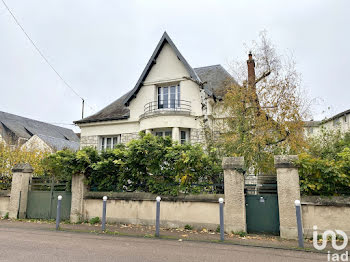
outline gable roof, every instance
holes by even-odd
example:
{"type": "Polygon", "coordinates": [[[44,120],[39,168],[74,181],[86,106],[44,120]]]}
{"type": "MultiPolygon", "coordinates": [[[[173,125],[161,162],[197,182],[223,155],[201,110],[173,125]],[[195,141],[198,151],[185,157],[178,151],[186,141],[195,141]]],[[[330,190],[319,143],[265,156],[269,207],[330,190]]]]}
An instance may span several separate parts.
{"type": "Polygon", "coordinates": [[[218,98],[221,99],[225,95],[227,88],[229,84],[237,84],[237,83],[233,77],[227,72],[225,68],[218,64],[219,65],[206,66],[204,67],[194,68],[195,71],[201,80],[202,84],[203,82],[203,87],[206,91],[208,95],[212,96],[213,95],[218,98]]]}
{"type": "Polygon", "coordinates": [[[50,147],[54,150],[57,151],[65,149],[69,149],[73,151],[78,151],[80,146],[80,144],[79,142],[71,141],[64,139],[48,136],[40,134],[39,134],[35,136],[37,136],[42,140],[50,147]]]}
{"type": "Polygon", "coordinates": [[[101,110],[94,114],[90,116],[80,120],[76,121],[74,121],[75,124],[79,124],[103,121],[120,120],[129,118],[130,114],[130,110],[125,106],[124,102],[125,98],[129,95],[130,91],[118,99],[101,110]]]}
{"type": "Polygon", "coordinates": [[[191,78],[195,81],[200,82],[200,79],[193,68],[190,66],[186,60],[179,51],[175,45],[166,32],[164,32],[163,36],[162,36],[146,66],[137,82],[135,86],[128,94],[125,98],[124,100],[124,104],[128,104],[137,93],[141,87],[143,83],[155,62],[163,47],[165,43],[168,43],[171,47],[177,56],[180,61],[182,62],[189,73],[191,78]]]}
{"type": "Polygon", "coordinates": [[[206,93],[210,96],[216,97],[220,99],[225,95],[227,84],[237,84],[233,77],[220,65],[215,65],[196,68],[192,68],[181,54],[166,32],[164,33],[135,86],[133,89],[109,105],[98,112],[88,117],[74,122],[76,124],[80,124],[104,121],[128,119],[130,115],[130,111],[127,106],[130,101],[134,98],[142,86],[143,82],[150,71],[162,48],[165,43],[169,44],[179,59],[184,65],[188,71],[192,80],[193,80],[203,87],[206,93]]]}
{"type": "Polygon", "coordinates": [[[53,137],[71,141],[79,142],[79,139],[74,132],[70,129],[65,128],[57,126],[43,122],[27,118],[12,114],[0,111],[0,125],[8,129],[18,137],[29,139],[34,135],[38,135],[39,134],[53,137]]]}

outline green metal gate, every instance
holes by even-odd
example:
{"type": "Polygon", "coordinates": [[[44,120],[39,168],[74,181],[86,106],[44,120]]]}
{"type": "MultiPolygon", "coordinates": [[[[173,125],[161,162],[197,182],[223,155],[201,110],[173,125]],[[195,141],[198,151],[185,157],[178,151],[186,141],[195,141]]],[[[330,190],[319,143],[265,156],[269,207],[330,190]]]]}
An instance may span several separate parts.
{"type": "Polygon", "coordinates": [[[68,220],[70,216],[71,200],[70,183],[60,181],[60,182],[47,178],[32,178],[30,185],[30,189],[28,193],[27,212],[26,214],[27,218],[38,219],[55,219],[57,210],[57,198],[60,194],[62,196],[61,209],[61,220],[68,220]]]}
{"type": "Polygon", "coordinates": [[[255,184],[249,184],[245,186],[246,193],[245,197],[246,205],[246,213],[247,233],[261,233],[268,234],[279,235],[280,230],[279,229],[279,215],[278,200],[276,178],[275,176],[261,176],[261,175],[257,177],[255,184]]]}

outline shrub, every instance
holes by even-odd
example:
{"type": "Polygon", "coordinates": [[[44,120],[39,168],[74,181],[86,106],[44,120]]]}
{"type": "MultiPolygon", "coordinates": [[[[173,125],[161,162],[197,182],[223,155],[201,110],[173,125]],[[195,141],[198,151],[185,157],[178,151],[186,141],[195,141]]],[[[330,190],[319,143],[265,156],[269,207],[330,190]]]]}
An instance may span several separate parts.
{"type": "Polygon", "coordinates": [[[216,232],[219,233],[220,231],[220,225],[218,225],[216,229],[216,232]]]}
{"type": "Polygon", "coordinates": [[[7,212],[3,218],[4,219],[9,219],[9,212],[7,212]]]}
{"type": "Polygon", "coordinates": [[[94,217],[95,218],[91,218],[89,221],[89,223],[93,225],[96,224],[100,222],[100,218],[98,217],[94,217]]]}
{"type": "Polygon", "coordinates": [[[243,231],[239,231],[237,232],[231,232],[235,235],[239,235],[240,237],[244,237],[248,234],[247,233],[243,231]]]}
{"type": "Polygon", "coordinates": [[[190,225],[186,224],[184,228],[186,230],[191,230],[194,228],[190,225]]]}
{"type": "Polygon", "coordinates": [[[99,153],[93,148],[85,148],[75,153],[68,151],[60,151],[55,154],[51,155],[44,160],[47,172],[55,177],[62,176],[69,180],[72,175],[82,173],[86,175],[86,182],[92,191],[105,191],[128,192],[139,191],[165,195],[176,195],[180,192],[187,193],[199,193],[204,189],[209,190],[201,185],[208,184],[221,184],[223,179],[220,159],[213,154],[207,154],[200,145],[192,145],[188,144],[182,145],[172,141],[170,138],[157,137],[150,134],[145,135],[141,133],[141,138],[133,140],[126,145],[119,145],[112,150],[103,151],[99,153]]]}
{"type": "Polygon", "coordinates": [[[16,164],[23,163],[28,163],[32,166],[34,170],[34,174],[38,175],[42,175],[44,172],[42,163],[42,159],[48,156],[50,152],[41,151],[37,150],[29,151],[24,149],[18,148],[20,147],[13,148],[4,144],[0,142],[0,174],[3,178],[8,177],[10,180],[12,177],[12,169],[16,164]]]}
{"type": "Polygon", "coordinates": [[[343,135],[339,132],[322,130],[321,135],[315,138],[311,139],[310,147],[307,153],[300,154],[297,163],[299,167],[300,185],[302,194],[311,195],[322,195],[326,196],[346,194],[350,194],[350,132],[346,133],[343,135]]]}

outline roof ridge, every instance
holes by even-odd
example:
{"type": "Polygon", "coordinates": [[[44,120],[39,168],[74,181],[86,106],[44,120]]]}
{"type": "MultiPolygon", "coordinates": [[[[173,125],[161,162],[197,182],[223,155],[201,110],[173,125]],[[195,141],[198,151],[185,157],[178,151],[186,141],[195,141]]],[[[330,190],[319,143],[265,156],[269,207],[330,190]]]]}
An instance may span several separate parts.
{"type": "Polygon", "coordinates": [[[216,65],[212,65],[199,67],[192,68],[195,69],[204,68],[218,66],[224,67],[220,64],[214,64],[216,65]]]}
{"type": "MultiPolygon", "coordinates": [[[[25,117],[18,115],[2,111],[0,111],[0,114],[9,115],[21,118],[25,120],[33,121],[48,125],[52,126],[57,127],[68,130],[72,130],[71,129],[64,127],[63,127],[49,123],[39,120],[33,119],[26,117],[25,117]]],[[[6,119],[8,120],[12,120],[12,121],[15,119],[6,119]]]]}

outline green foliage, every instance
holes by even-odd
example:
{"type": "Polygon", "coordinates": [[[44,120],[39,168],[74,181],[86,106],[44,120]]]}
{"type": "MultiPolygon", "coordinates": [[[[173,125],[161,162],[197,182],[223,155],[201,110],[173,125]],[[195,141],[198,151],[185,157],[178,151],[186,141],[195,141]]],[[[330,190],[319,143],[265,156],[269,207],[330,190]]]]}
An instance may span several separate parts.
{"type": "Polygon", "coordinates": [[[191,225],[187,224],[186,224],[184,228],[186,230],[192,230],[193,228],[191,225]]]}
{"type": "Polygon", "coordinates": [[[52,154],[42,160],[45,172],[45,173],[49,174],[57,179],[64,180],[71,180],[71,176],[75,174],[86,174],[91,173],[92,169],[91,165],[96,162],[100,160],[100,157],[95,149],[91,147],[87,147],[77,152],[74,152],[66,149],[61,151],[57,151],[56,153],[52,154]]]}
{"type": "Polygon", "coordinates": [[[12,177],[9,175],[0,175],[0,190],[7,190],[11,189],[12,177]]]}
{"type": "Polygon", "coordinates": [[[124,191],[139,191],[167,195],[176,195],[180,192],[189,193],[198,193],[204,188],[200,185],[207,184],[217,184],[222,182],[222,172],[220,159],[214,154],[207,154],[200,145],[181,144],[175,143],[169,138],[156,137],[150,134],[145,135],[141,133],[141,139],[133,140],[127,145],[118,145],[116,148],[99,153],[93,148],[85,148],[75,153],[64,150],[51,155],[44,160],[47,172],[53,176],[68,179],[73,175],[81,173],[85,174],[87,183],[92,191],[113,191],[117,192],[124,191]],[[193,184],[198,184],[198,186],[193,186],[193,184]]]}
{"type": "Polygon", "coordinates": [[[239,235],[240,237],[244,237],[248,234],[246,232],[242,231],[238,231],[236,232],[231,232],[235,235],[239,235]]]}
{"type": "MultiPolygon", "coordinates": [[[[25,163],[29,163],[33,167],[35,175],[43,175],[44,173],[42,163],[42,159],[48,156],[49,152],[45,151],[35,150],[28,150],[24,148],[19,147],[15,147],[9,146],[1,142],[0,143],[0,176],[3,176],[5,180],[7,175],[8,179],[12,179],[12,169],[16,164],[25,163]]],[[[0,179],[0,185],[2,182],[0,177],[0,179]]],[[[1,190],[1,185],[0,188],[1,190]]]]}
{"type": "Polygon", "coordinates": [[[7,212],[3,218],[4,219],[9,219],[9,212],[7,212]]]}
{"type": "Polygon", "coordinates": [[[220,225],[218,225],[216,229],[216,232],[219,233],[220,233],[220,225]]]}
{"type": "Polygon", "coordinates": [[[297,163],[299,165],[299,169],[301,192],[307,195],[322,195],[326,196],[346,194],[350,194],[350,132],[343,135],[336,131],[330,131],[322,130],[321,135],[311,140],[309,152],[307,153],[300,154],[297,163]]]}
{"type": "Polygon", "coordinates": [[[94,224],[96,224],[100,222],[100,218],[98,217],[93,217],[95,218],[91,218],[89,221],[89,223],[93,225],[94,224]]]}

